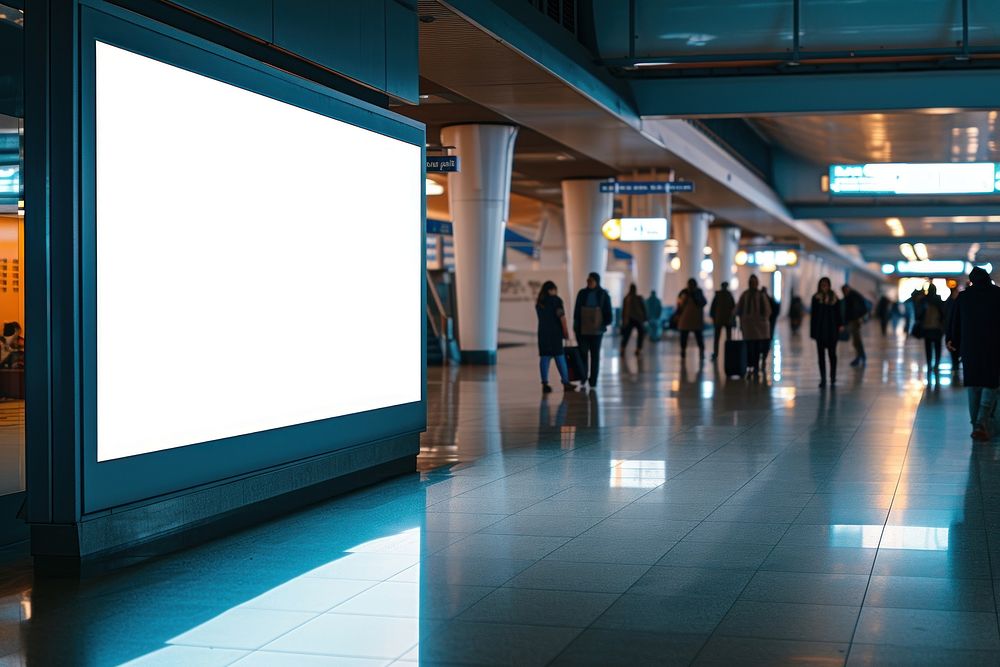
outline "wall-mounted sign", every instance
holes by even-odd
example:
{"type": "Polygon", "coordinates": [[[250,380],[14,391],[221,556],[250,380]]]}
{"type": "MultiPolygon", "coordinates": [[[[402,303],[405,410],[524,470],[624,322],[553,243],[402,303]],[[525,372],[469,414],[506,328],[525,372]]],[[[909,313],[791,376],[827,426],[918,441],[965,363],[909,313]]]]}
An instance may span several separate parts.
{"type": "Polygon", "coordinates": [[[426,156],[426,171],[433,173],[456,172],[460,171],[459,156],[426,156]]]}
{"type": "Polygon", "coordinates": [[[667,241],[667,234],[668,222],[666,218],[623,218],[608,220],[602,227],[602,232],[606,238],[625,242],[640,241],[667,241]]]}
{"type": "Polygon", "coordinates": [[[436,219],[426,218],[426,233],[451,236],[453,235],[453,223],[436,219]]]}
{"type": "Polygon", "coordinates": [[[736,253],[735,260],[736,264],[741,266],[746,265],[753,265],[761,267],[784,267],[797,265],[799,257],[797,251],[793,249],[769,249],[765,250],[740,250],[736,253]]]}
{"type": "Polygon", "coordinates": [[[829,190],[832,195],[854,195],[873,196],[948,194],[1000,194],[1000,175],[997,170],[997,163],[989,162],[971,163],[880,163],[849,165],[831,165],[829,169],[829,190]]]}
{"type": "Polygon", "coordinates": [[[606,182],[600,184],[600,192],[627,195],[642,195],[663,194],[677,192],[694,192],[695,186],[693,182],[687,181],[643,181],[627,182],[620,181],[616,182],[606,182]]]}

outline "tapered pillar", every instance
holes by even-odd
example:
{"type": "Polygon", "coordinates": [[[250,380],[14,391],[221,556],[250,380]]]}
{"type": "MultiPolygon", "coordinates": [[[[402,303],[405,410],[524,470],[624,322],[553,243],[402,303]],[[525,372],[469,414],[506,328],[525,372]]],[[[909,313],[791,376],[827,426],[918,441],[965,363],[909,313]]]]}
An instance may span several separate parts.
{"type": "MultiPolygon", "coordinates": [[[[666,267],[665,242],[647,242],[633,242],[631,250],[636,262],[636,281],[638,293],[647,298],[654,289],[660,298],[663,298],[663,285],[666,267]]],[[[641,212],[645,217],[664,218],[670,220],[670,195],[647,195],[648,203],[642,208],[641,212]]],[[[668,224],[668,237],[670,233],[670,224],[668,224]]]]}
{"type": "Polygon", "coordinates": [[[500,292],[504,235],[509,209],[512,156],[518,128],[514,126],[469,124],[446,127],[441,130],[441,143],[454,147],[451,152],[461,158],[461,171],[449,174],[448,192],[454,235],[459,341],[463,363],[482,364],[496,364],[500,292]]]}
{"type": "Polygon", "coordinates": [[[714,266],[713,275],[714,289],[719,290],[723,282],[731,283],[736,272],[735,256],[738,249],[741,232],[738,227],[726,226],[712,227],[709,231],[709,245],[712,249],[712,257],[714,266]]]}
{"type": "Polygon", "coordinates": [[[679,242],[676,257],[679,261],[679,266],[668,275],[667,286],[669,298],[674,299],[690,278],[694,278],[702,287],[703,281],[701,274],[705,248],[708,238],[708,226],[714,218],[711,213],[701,212],[693,213],[675,213],[671,220],[671,236],[679,242]]]}
{"type": "Polygon", "coordinates": [[[613,215],[614,194],[600,192],[599,185],[609,179],[574,179],[562,181],[564,221],[569,260],[571,282],[567,290],[567,308],[572,314],[572,306],[576,291],[585,286],[588,273],[595,272],[603,275],[607,267],[607,242],[601,230],[604,223],[613,215]]]}

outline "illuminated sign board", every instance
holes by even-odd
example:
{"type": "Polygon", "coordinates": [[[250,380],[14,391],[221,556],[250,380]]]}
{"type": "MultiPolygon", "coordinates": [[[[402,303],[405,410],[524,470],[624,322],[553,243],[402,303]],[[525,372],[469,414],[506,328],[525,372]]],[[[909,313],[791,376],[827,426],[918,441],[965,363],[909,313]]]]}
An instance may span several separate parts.
{"type": "Polygon", "coordinates": [[[965,194],[1000,194],[1000,176],[995,162],[978,162],[974,163],[880,163],[849,165],[831,165],[829,169],[829,192],[834,195],[864,195],[868,196],[965,194]]]}
{"type": "Polygon", "coordinates": [[[19,165],[0,165],[0,195],[17,195],[21,192],[20,179],[20,169],[19,165]]]}
{"type": "Polygon", "coordinates": [[[786,250],[756,250],[748,251],[742,250],[737,252],[736,263],[739,265],[755,265],[765,267],[776,267],[795,266],[798,262],[798,253],[792,249],[786,250]]]}
{"type": "Polygon", "coordinates": [[[677,192],[690,193],[695,191],[695,183],[688,181],[639,181],[635,182],[617,181],[601,183],[599,187],[600,192],[627,195],[640,195],[663,194],[677,192]]]}
{"type": "Polygon", "coordinates": [[[602,232],[606,238],[625,242],[640,241],[667,241],[668,222],[666,218],[622,218],[608,220],[602,227],[602,232]]]}
{"type": "MultiPolygon", "coordinates": [[[[940,260],[906,261],[901,260],[896,263],[895,269],[897,273],[922,276],[941,275],[965,275],[972,271],[973,265],[969,262],[958,260],[940,260]]],[[[988,272],[992,272],[992,264],[976,264],[988,272]]],[[[891,271],[886,271],[886,267],[892,268],[890,264],[883,267],[883,273],[891,273],[891,271]]]]}

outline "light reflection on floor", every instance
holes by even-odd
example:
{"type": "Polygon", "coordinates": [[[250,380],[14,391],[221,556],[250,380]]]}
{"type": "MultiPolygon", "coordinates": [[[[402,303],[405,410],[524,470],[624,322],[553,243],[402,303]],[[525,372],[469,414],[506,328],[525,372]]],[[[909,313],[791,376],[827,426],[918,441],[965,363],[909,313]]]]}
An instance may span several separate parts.
{"type": "Polygon", "coordinates": [[[993,563],[1000,562],[1000,454],[968,442],[964,394],[945,383],[927,385],[922,346],[898,337],[869,337],[869,368],[843,368],[838,389],[819,390],[811,340],[785,334],[770,352],[766,382],[723,377],[718,364],[680,361],[675,340],[648,346],[642,357],[610,355],[616,341],[608,339],[602,380],[595,393],[540,394],[533,348],[503,349],[499,367],[430,369],[429,424],[418,474],[390,481],[210,544],[79,585],[44,581],[33,587],[9,584],[0,602],[2,656],[10,664],[359,665],[414,664],[826,664],[1000,664],[993,563]]]}

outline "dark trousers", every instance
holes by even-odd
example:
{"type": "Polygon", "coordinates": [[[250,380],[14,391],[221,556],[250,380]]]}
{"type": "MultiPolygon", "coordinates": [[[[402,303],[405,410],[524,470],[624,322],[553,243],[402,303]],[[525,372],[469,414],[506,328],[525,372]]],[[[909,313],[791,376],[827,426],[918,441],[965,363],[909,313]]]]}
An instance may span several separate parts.
{"type": "Polygon", "coordinates": [[[848,328],[850,333],[852,345],[854,347],[857,358],[862,359],[866,358],[866,355],[862,335],[862,327],[863,321],[860,319],[856,319],[848,322],[848,328]]]}
{"type": "Polygon", "coordinates": [[[824,383],[827,378],[827,357],[829,359],[830,380],[836,382],[837,366],[837,342],[827,343],[816,341],[819,368],[821,379],[824,383]]]}
{"type": "Polygon", "coordinates": [[[746,340],[748,358],[752,369],[755,373],[759,372],[762,358],[766,353],[770,344],[770,339],[763,339],[759,340],[746,340]]]}
{"type": "Polygon", "coordinates": [[[924,331],[924,341],[927,366],[929,372],[937,372],[941,360],[943,331],[939,329],[928,329],[924,331]]]}
{"type": "Polygon", "coordinates": [[[623,351],[627,345],[633,330],[637,330],[637,350],[641,350],[643,346],[643,342],[645,338],[645,330],[644,323],[642,323],[631,320],[622,325],[622,336],[621,347],[623,351]]]}
{"type": "Polygon", "coordinates": [[[700,352],[701,356],[704,356],[704,335],[702,330],[696,330],[692,331],[684,330],[680,330],[680,338],[681,350],[682,356],[686,351],[689,335],[689,334],[693,334],[700,352]]]}
{"type": "Polygon", "coordinates": [[[603,335],[581,335],[578,335],[578,344],[584,367],[589,366],[589,372],[588,381],[591,386],[596,386],[599,371],[600,361],[600,354],[603,335]]]}
{"type": "Polygon", "coordinates": [[[714,347],[714,356],[718,357],[721,339],[721,333],[725,331],[727,341],[732,340],[732,325],[714,325],[714,339],[713,343],[714,347]]]}

